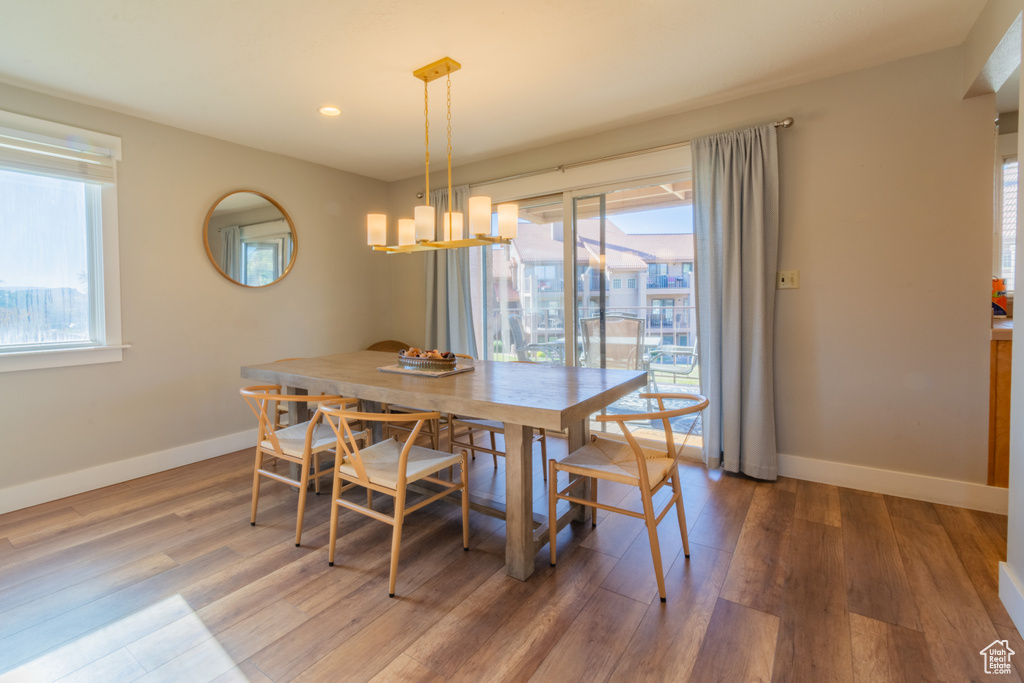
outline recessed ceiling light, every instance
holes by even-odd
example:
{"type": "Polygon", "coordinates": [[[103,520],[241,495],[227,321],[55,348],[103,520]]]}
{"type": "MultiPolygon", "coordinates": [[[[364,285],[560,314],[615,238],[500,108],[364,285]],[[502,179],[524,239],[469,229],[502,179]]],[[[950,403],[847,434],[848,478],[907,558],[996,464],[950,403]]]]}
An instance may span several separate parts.
{"type": "Polygon", "coordinates": [[[332,106],[324,106],[319,109],[320,113],[325,116],[331,117],[340,116],[341,111],[338,107],[332,106]]]}

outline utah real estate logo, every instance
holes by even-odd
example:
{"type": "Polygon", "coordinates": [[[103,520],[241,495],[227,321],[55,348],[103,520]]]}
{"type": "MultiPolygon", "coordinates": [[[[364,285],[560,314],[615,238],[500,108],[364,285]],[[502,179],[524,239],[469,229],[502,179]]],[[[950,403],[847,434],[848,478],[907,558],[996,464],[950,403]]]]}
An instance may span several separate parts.
{"type": "Polygon", "coordinates": [[[1011,674],[1011,665],[1010,658],[1015,652],[1009,648],[1008,640],[995,640],[979,652],[984,658],[984,674],[1011,674]]]}

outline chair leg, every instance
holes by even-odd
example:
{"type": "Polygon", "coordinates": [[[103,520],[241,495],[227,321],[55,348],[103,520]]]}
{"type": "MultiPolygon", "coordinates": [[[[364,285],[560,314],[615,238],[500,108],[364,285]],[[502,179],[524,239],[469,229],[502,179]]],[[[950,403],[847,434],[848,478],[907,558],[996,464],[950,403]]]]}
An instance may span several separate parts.
{"type": "MultiPolygon", "coordinates": [[[[491,450],[496,452],[496,438],[494,432],[489,432],[490,438],[491,450]]],[[[497,469],[497,455],[492,452],[492,456],[494,464],[494,468],[497,469]]]]}
{"type": "Polygon", "coordinates": [[[641,491],[644,512],[644,516],[649,538],[660,598],[662,602],[666,602],[666,594],[658,535],[657,532],[657,524],[652,501],[650,491],[641,491]]]}
{"type": "Polygon", "coordinates": [[[320,495],[320,476],[319,453],[315,453],[312,455],[313,463],[313,474],[315,495],[320,495]]]}
{"type": "MultiPolygon", "coordinates": [[[[595,504],[598,499],[598,479],[595,477],[591,477],[591,499],[595,504]]],[[[594,505],[591,512],[592,518],[592,528],[596,527],[597,513],[598,509],[596,505],[594,505]]]]}
{"type": "Polygon", "coordinates": [[[367,506],[368,508],[372,508],[372,495],[373,493],[372,489],[367,488],[366,490],[367,496],[367,506]]]}
{"type": "Polygon", "coordinates": [[[546,444],[546,433],[544,428],[539,429],[542,459],[542,471],[544,480],[547,481],[548,473],[548,460],[546,444]]]}
{"type": "Polygon", "coordinates": [[[309,475],[310,462],[310,458],[304,458],[304,462],[302,466],[302,472],[300,478],[297,515],[295,544],[296,548],[300,546],[301,535],[303,524],[309,475]]]}
{"type": "Polygon", "coordinates": [[[677,464],[673,469],[671,478],[671,482],[681,534],[685,558],[689,558],[690,554],[688,542],[688,533],[687,529],[681,489],[679,482],[677,464]]]}
{"type": "Polygon", "coordinates": [[[463,449],[461,453],[461,479],[462,489],[461,494],[462,514],[463,532],[464,550],[469,551],[469,504],[468,485],[469,481],[468,468],[468,458],[466,450],[463,449]]]}
{"type": "Polygon", "coordinates": [[[557,473],[555,468],[556,463],[553,459],[549,464],[549,517],[548,515],[549,535],[550,563],[552,567],[556,565],[556,552],[557,518],[556,514],[558,489],[557,486],[557,473]]]}
{"type": "Polygon", "coordinates": [[[431,421],[432,429],[431,440],[432,448],[435,450],[439,450],[440,423],[440,419],[431,421]]]}
{"type": "Polygon", "coordinates": [[[394,519],[389,584],[389,597],[393,598],[395,595],[397,572],[400,550],[402,525],[404,520],[405,494],[404,490],[400,489],[395,496],[395,512],[394,519]]]}
{"type": "Polygon", "coordinates": [[[333,566],[335,557],[335,549],[337,534],[338,507],[337,501],[341,494],[341,480],[337,473],[337,466],[335,466],[334,471],[332,491],[331,508],[329,543],[329,566],[333,566]]]}
{"type": "Polygon", "coordinates": [[[257,447],[254,466],[252,499],[251,502],[251,518],[250,520],[251,526],[255,526],[259,494],[260,480],[259,471],[262,465],[262,451],[257,447]]]}

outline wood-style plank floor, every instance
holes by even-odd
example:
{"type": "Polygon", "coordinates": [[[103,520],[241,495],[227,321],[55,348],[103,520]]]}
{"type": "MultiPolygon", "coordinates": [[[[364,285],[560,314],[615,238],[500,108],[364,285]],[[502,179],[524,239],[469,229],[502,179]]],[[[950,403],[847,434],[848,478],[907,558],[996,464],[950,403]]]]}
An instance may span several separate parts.
{"type": "MultiPolygon", "coordinates": [[[[407,517],[395,600],[387,597],[390,527],[348,511],[340,514],[337,566],[327,567],[329,496],[309,496],[302,547],[293,547],[296,494],[273,481],[264,484],[257,526],[249,526],[252,452],[244,451],[0,516],[0,681],[494,681],[987,681],[980,651],[994,640],[1006,640],[1024,662],[1024,643],[997,597],[997,562],[1005,558],[1006,517],[788,479],[769,484],[687,465],[682,475],[692,558],[684,559],[676,516],[668,514],[659,530],[668,594],[667,604],[659,602],[648,543],[641,520],[600,512],[598,526],[572,525],[559,535],[559,565],[551,569],[546,548],[537,555],[535,574],[525,583],[504,576],[502,522],[472,513],[471,551],[463,553],[458,508],[437,503],[407,517]]],[[[504,466],[481,454],[471,467],[471,486],[477,493],[502,499],[504,466]]],[[[600,498],[639,510],[639,498],[625,486],[602,483],[600,498]]],[[[535,509],[544,514],[547,493],[536,458],[535,509]]],[[[551,454],[564,456],[564,440],[548,439],[551,454]]],[[[999,680],[1021,681],[1018,668],[999,680]]]]}

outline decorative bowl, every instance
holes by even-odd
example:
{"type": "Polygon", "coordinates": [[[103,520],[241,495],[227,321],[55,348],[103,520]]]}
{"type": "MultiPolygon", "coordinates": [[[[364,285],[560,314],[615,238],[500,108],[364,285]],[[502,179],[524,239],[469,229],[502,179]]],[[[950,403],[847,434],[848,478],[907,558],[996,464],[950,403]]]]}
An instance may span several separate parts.
{"type": "Polygon", "coordinates": [[[433,372],[443,372],[455,370],[457,358],[445,359],[414,357],[407,358],[401,351],[398,355],[398,365],[400,368],[433,372]]]}

